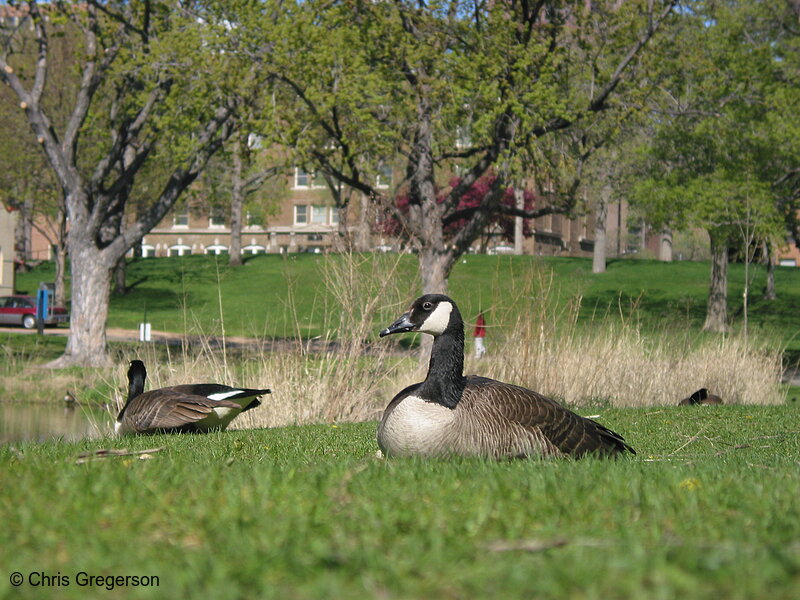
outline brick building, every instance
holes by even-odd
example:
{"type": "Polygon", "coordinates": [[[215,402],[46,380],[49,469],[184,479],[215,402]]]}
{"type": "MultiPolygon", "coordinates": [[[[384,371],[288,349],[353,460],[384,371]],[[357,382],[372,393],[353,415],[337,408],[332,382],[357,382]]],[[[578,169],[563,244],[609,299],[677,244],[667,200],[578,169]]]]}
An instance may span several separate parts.
{"type": "MultiPolygon", "coordinates": [[[[246,214],[242,234],[242,250],[243,254],[302,252],[322,252],[338,249],[337,241],[343,231],[355,238],[359,227],[369,229],[369,218],[361,212],[371,210],[366,202],[352,202],[346,213],[337,208],[329,191],[321,179],[316,180],[302,169],[297,169],[289,178],[289,192],[276,214],[263,223],[252,222],[246,214]]],[[[197,212],[184,207],[175,211],[148,234],[142,241],[142,256],[167,256],[191,254],[227,253],[230,245],[230,230],[227,215],[208,210],[197,212]]],[[[533,225],[534,235],[523,240],[522,247],[525,254],[577,256],[590,256],[593,249],[594,217],[589,214],[573,219],[560,215],[548,215],[535,220],[533,225]]],[[[614,204],[609,210],[608,241],[626,250],[628,233],[625,224],[627,210],[625,205],[614,204]],[[622,225],[622,236],[618,235],[618,224],[622,225]]],[[[491,253],[510,253],[514,251],[513,241],[503,239],[499,232],[488,232],[483,244],[474,246],[475,251],[484,250],[491,253]]],[[[369,230],[365,247],[380,251],[398,251],[402,249],[400,240],[369,230]]],[[[615,252],[611,247],[609,256],[615,252]]]]}
{"type": "MultiPolygon", "coordinates": [[[[359,225],[365,222],[368,239],[363,246],[378,251],[402,251],[402,241],[369,230],[369,218],[362,218],[362,212],[370,210],[368,202],[355,200],[345,213],[336,207],[330,192],[321,179],[316,180],[308,173],[298,167],[288,178],[287,191],[274,215],[262,223],[250,215],[245,215],[242,233],[242,254],[309,252],[324,252],[341,248],[337,243],[342,231],[356,238],[359,225]]],[[[143,238],[141,248],[143,257],[180,256],[190,254],[226,254],[230,246],[230,227],[227,213],[202,205],[194,206],[189,203],[177,208],[143,238]]],[[[560,215],[547,215],[534,220],[531,228],[534,234],[522,240],[522,254],[591,257],[594,244],[594,216],[590,213],[573,219],[560,215]]],[[[609,207],[607,232],[608,256],[615,256],[629,252],[630,234],[627,228],[627,205],[615,203],[609,207]]],[[[472,251],[496,254],[515,252],[514,242],[503,238],[500,233],[489,231],[474,246],[472,251]]],[[[50,241],[35,228],[32,233],[32,259],[37,260],[53,259],[50,241]]],[[[654,245],[648,238],[647,248],[654,245]]]]}

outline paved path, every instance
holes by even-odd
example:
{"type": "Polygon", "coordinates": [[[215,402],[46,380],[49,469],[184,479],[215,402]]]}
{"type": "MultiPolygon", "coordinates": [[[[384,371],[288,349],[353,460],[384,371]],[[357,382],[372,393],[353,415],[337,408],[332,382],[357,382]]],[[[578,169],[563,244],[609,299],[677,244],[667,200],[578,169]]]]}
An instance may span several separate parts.
{"type": "MultiPolygon", "coordinates": [[[[298,350],[303,345],[307,351],[331,350],[336,346],[336,342],[324,342],[318,338],[307,339],[301,342],[293,339],[265,339],[249,338],[238,336],[225,336],[224,343],[228,348],[243,347],[259,348],[265,351],[277,351],[298,350]]],[[[187,341],[190,345],[207,345],[213,348],[218,348],[223,346],[223,337],[191,335],[185,336],[179,333],[158,331],[152,330],[151,335],[152,342],[162,343],[173,346],[179,346],[187,341]]],[[[127,342],[136,342],[140,339],[138,330],[129,330],[117,328],[108,328],[106,332],[108,341],[127,342]]],[[[63,327],[49,327],[44,330],[44,336],[57,336],[64,337],[69,335],[70,329],[63,327]]],[[[37,329],[25,329],[21,327],[0,327],[0,332],[37,335],[37,329]]]]}

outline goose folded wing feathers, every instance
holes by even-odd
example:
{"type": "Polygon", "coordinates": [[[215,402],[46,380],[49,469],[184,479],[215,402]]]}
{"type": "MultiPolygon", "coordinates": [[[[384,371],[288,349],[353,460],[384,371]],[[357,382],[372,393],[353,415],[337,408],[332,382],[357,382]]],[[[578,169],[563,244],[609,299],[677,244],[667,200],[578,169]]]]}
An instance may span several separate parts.
{"type": "Polygon", "coordinates": [[[578,457],[593,452],[604,454],[626,450],[635,453],[633,449],[625,443],[622,437],[597,422],[574,413],[553,400],[526,388],[481,377],[472,376],[467,378],[467,393],[471,390],[480,391],[480,397],[493,399],[492,407],[505,419],[520,426],[542,440],[549,449],[547,453],[566,454],[578,457]]]}
{"type": "Polygon", "coordinates": [[[211,400],[202,396],[190,395],[174,390],[163,389],[157,391],[158,396],[151,396],[150,391],[134,398],[134,402],[140,405],[130,410],[134,427],[139,431],[146,431],[154,429],[172,429],[195,423],[204,419],[217,408],[227,408],[240,410],[241,406],[233,401],[223,400],[211,400]]]}
{"type": "Polygon", "coordinates": [[[208,384],[181,384],[169,388],[183,393],[219,400],[234,400],[242,398],[258,397],[262,395],[271,393],[271,389],[258,389],[236,388],[220,384],[206,383],[208,384]]]}

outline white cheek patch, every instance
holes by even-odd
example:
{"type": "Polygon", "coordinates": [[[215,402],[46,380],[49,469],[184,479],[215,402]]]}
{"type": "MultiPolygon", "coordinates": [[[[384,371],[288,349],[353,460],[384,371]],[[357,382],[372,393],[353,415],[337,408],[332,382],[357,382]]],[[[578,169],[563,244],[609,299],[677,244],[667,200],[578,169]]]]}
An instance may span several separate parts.
{"type": "Polygon", "coordinates": [[[450,302],[440,302],[436,308],[427,318],[422,324],[418,331],[434,335],[438,335],[444,332],[448,325],[453,306],[450,302]]]}

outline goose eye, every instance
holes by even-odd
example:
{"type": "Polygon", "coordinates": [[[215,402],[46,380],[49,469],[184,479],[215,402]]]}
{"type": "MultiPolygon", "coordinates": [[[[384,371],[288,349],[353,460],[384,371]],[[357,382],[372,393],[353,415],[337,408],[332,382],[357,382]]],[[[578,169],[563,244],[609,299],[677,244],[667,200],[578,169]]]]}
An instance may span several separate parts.
{"type": "Polygon", "coordinates": [[[427,311],[429,311],[432,309],[433,305],[431,302],[424,302],[422,306],[423,309],[427,311]]]}

